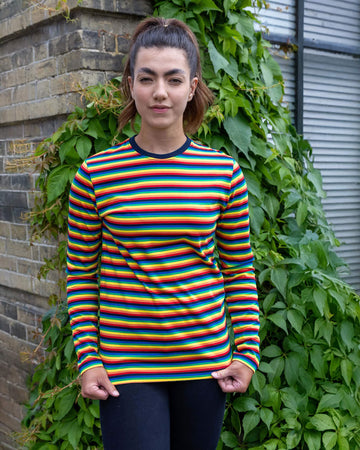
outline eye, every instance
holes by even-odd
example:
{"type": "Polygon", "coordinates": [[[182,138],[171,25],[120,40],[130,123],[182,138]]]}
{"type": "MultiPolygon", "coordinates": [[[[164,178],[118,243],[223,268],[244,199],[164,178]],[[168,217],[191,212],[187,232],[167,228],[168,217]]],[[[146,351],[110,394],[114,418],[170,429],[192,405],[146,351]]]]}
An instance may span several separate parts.
{"type": "Polygon", "coordinates": [[[169,83],[173,84],[174,85],[178,85],[182,83],[183,81],[182,79],[178,78],[171,78],[170,80],[169,78],[169,83]]]}
{"type": "Polygon", "coordinates": [[[139,82],[143,84],[147,84],[152,82],[152,78],[147,76],[141,76],[143,77],[139,77],[139,82]]]}

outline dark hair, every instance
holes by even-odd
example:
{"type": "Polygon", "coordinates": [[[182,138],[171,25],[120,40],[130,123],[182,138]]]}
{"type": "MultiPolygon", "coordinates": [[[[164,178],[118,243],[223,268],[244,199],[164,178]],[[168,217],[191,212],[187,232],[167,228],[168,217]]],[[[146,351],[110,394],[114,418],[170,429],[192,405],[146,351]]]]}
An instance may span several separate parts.
{"type": "Polygon", "coordinates": [[[131,95],[130,87],[128,81],[128,77],[134,78],[134,68],[138,52],[140,48],[151,48],[155,47],[160,48],[168,47],[177,48],[185,51],[190,69],[190,78],[197,77],[198,83],[193,98],[188,103],[184,113],[184,132],[191,134],[195,133],[201,125],[206,110],[211,104],[213,100],[213,94],[202,80],[199,46],[195,36],[188,26],[182,21],[175,19],[166,19],[158,17],[151,17],[142,21],[137,27],[132,38],[128,58],[124,69],[121,86],[122,94],[125,105],[119,116],[119,129],[122,129],[130,120],[133,127],[137,112],[134,100],[131,95]]]}

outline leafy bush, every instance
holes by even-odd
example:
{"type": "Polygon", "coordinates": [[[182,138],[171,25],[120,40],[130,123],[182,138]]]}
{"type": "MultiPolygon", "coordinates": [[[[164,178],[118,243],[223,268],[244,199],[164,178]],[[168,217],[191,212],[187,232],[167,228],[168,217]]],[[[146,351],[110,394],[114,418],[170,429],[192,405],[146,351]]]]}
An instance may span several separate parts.
{"type": "MultiPolygon", "coordinates": [[[[239,160],[248,184],[253,248],[256,260],[261,316],[262,361],[247,393],[229,395],[222,434],[217,450],[238,449],[335,449],[360,449],[360,314],[359,297],[339,276],[345,267],[334,251],[337,242],[327,222],[321,203],[324,197],[320,173],[313,167],[311,146],[295,130],[291,123],[289,111],[282,106],[283,82],[280,70],[268,50],[269,45],[254,28],[255,18],[248,8],[251,0],[161,0],[154,3],[155,14],[182,19],[190,25],[202,46],[204,77],[217,97],[196,137],[207,145],[223,150],[239,160]]],[[[79,394],[75,358],[64,300],[53,298],[54,307],[43,319],[47,356],[34,373],[30,386],[31,397],[24,422],[23,442],[31,449],[88,449],[101,447],[97,404],[83,399],[79,394]]],[[[33,210],[32,221],[34,236],[42,237],[47,233],[57,237],[66,234],[67,199],[70,183],[78,167],[85,158],[122,140],[133,133],[128,129],[118,136],[116,123],[121,104],[116,79],[106,85],[89,88],[84,93],[87,106],[75,110],[61,128],[38,147],[40,196],[33,210]]],[[[61,241],[58,256],[43,267],[42,274],[54,268],[63,269],[65,260],[65,242],[61,241]]]]}

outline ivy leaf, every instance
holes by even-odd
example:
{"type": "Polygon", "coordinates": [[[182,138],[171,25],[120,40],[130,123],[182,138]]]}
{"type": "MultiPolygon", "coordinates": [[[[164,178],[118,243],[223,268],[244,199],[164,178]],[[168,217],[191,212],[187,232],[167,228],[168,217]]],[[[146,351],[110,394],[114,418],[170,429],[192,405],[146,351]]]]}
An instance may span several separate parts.
{"type": "Polygon", "coordinates": [[[287,313],[287,318],[290,323],[295,330],[299,333],[301,333],[302,328],[304,320],[304,318],[302,314],[298,311],[293,309],[290,309],[287,313]]]}
{"type": "Polygon", "coordinates": [[[92,428],[94,424],[95,420],[94,416],[87,411],[85,411],[84,416],[84,421],[87,427],[92,428]]]}
{"type": "Polygon", "coordinates": [[[243,421],[244,439],[250,431],[251,431],[259,424],[260,420],[260,415],[258,411],[251,411],[247,413],[246,413],[243,419],[243,421]]]}
{"type": "Polygon", "coordinates": [[[260,67],[265,84],[265,86],[270,87],[273,83],[273,75],[271,70],[263,61],[260,65],[260,67]]]}
{"type": "Polygon", "coordinates": [[[313,292],[313,296],[315,304],[321,316],[325,315],[324,314],[325,308],[327,304],[327,294],[325,290],[321,288],[317,287],[316,287],[313,292]]]}
{"type": "Polygon", "coordinates": [[[308,212],[308,207],[305,202],[301,201],[300,200],[296,213],[296,220],[298,225],[301,226],[304,222],[307,216],[308,212]]]}
{"type": "Polygon", "coordinates": [[[118,125],[116,117],[114,115],[110,115],[109,118],[109,129],[112,136],[115,136],[117,133],[117,129],[118,125]]]}
{"type": "Polygon", "coordinates": [[[313,184],[316,190],[317,195],[321,198],[325,198],[326,196],[322,186],[322,178],[321,173],[319,170],[315,169],[314,170],[308,173],[307,176],[308,180],[313,184]]]}
{"type": "MultiPolygon", "coordinates": [[[[294,271],[289,274],[288,287],[288,289],[291,291],[294,287],[298,286],[302,283],[303,283],[306,278],[306,274],[302,271],[296,272],[294,271]]],[[[296,262],[293,263],[296,264],[302,265],[302,261],[299,259],[297,259],[296,262]]]]}
{"type": "Polygon", "coordinates": [[[322,268],[327,269],[328,265],[328,257],[326,248],[323,242],[321,242],[316,236],[316,239],[310,242],[310,246],[311,250],[316,256],[322,268]]]}
{"type": "Polygon", "coordinates": [[[210,40],[208,44],[208,48],[210,59],[214,68],[215,75],[216,74],[222,69],[224,71],[228,64],[228,60],[219,52],[218,51],[212,41],[210,40]]]}
{"type": "Polygon", "coordinates": [[[238,79],[239,71],[239,65],[237,61],[232,57],[230,55],[228,64],[224,69],[227,74],[235,81],[239,80],[238,79]]]}
{"type": "Polygon", "coordinates": [[[316,430],[321,431],[332,430],[336,430],[336,427],[332,419],[329,415],[325,414],[317,414],[312,417],[311,417],[309,422],[315,429],[316,430]]]}
{"type": "Polygon", "coordinates": [[[72,339],[68,339],[68,340],[64,349],[64,354],[67,361],[70,362],[72,361],[72,356],[76,354],[75,353],[73,341],[72,339]]]}
{"type": "Polygon", "coordinates": [[[287,408],[293,412],[291,413],[296,413],[296,415],[299,411],[300,402],[299,399],[300,395],[296,392],[294,388],[290,387],[288,388],[284,388],[281,393],[281,395],[282,401],[286,407],[287,408]]]}
{"type": "Polygon", "coordinates": [[[288,195],[285,200],[285,207],[287,208],[291,208],[301,200],[301,196],[299,192],[295,191],[291,191],[288,195]]]}
{"type": "Polygon", "coordinates": [[[251,231],[253,235],[259,236],[261,229],[265,219],[264,212],[261,207],[257,206],[252,206],[249,204],[250,219],[251,227],[251,231]]]}
{"type": "Polygon", "coordinates": [[[69,442],[73,447],[75,449],[77,449],[83,431],[81,427],[73,425],[70,429],[68,436],[69,442]]]}
{"type": "Polygon", "coordinates": [[[230,17],[231,21],[235,20],[236,28],[237,31],[242,35],[249,38],[252,38],[254,33],[254,25],[253,20],[249,17],[242,15],[238,14],[237,13],[235,18],[230,17]]]}
{"type": "Polygon", "coordinates": [[[235,434],[229,431],[226,431],[221,434],[221,439],[227,447],[231,448],[235,448],[239,446],[239,441],[235,434]]]}
{"type": "Polygon", "coordinates": [[[240,418],[238,413],[233,409],[232,411],[231,409],[231,423],[233,427],[237,434],[240,434],[241,428],[241,423],[240,418]]]}
{"type": "Polygon", "coordinates": [[[265,423],[269,431],[274,415],[274,414],[272,410],[268,408],[264,408],[264,407],[260,409],[260,416],[261,420],[265,423]]]}
{"type": "Polygon", "coordinates": [[[301,432],[300,432],[296,430],[292,430],[287,434],[286,439],[287,449],[293,449],[297,447],[300,442],[302,436],[301,432]]]}
{"type": "Polygon", "coordinates": [[[55,143],[62,140],[63,139],[59,139],[63,136],[64,133],[64,130],[60,127],[50,138],[53,143],[55,143]]]}
{"type": "Polygon", "coordinates": [[[295,353],[291,353],[285,360],[285,366],[284,371],[285,377],[289,385],[295,385],[299,377],[299,371],[300,361],[298,357],[295,353]]]}
{"type": "Polygon", "coordinates": [[[324,337],[329,346],[331,345],[331,340],[334,328],[333,324],[329,321],[322,317],[316,320],[314,328],[314,333],[316,337],[317,333],[318,335],[324,337]]]}
{"type": "Polygon", "coordinates": [[[227,117],[224,122],[224,127],[230,139],[235,146],[241,151],[246,154],[247,154],[250,143],[252,133],[251,128],[248,122],[241,114],[238,114],[234,117],[227,117]]]}
{"type": "Polygon", "coordinates": [[[234,409],[239,412],[254,411],[256,411],[259,405],[257,401],[255,399],[248,397],[238,397],[234,400],[233,405],[234,409]]]}
{"type": "Polygon", "coordinates": [[[253,135],[251,138],[251,142],[250,146],[251,152],[252,152],[256,155],[260,156],[264,158],[268,158],[271,154],[272,153],[270,148],[268,145],[264,140],[260,139],[253,135]]]}
{"type": "Polygon", "coordinates": [[[286,322],[285,317],[286,312],[282,311],[278,311],[278,312],[268,316],[268,320],[272,321],[272,322],[287,333],[288,333],[287,326],[286,322]]]}
{"type": "Polygon", "coordinates": [[[100,123],[99,119],[95,118],[91,120],[90,121],[88,127],[85,132],[87,135],[91,136],[96,139],[98,138],[102,138],[106,139],[107,137],[100,123]]]}
{"type": "Polygon", "coordinates": [[[78,170],[78,167],[69,167],[69,177],[68,179],[70,184],[72,183],[75,176],[78,170]]]}
{"type": "Polygon", "coordinates": [[[264,199],[264,205],[265,209],[268,214],[268,217],[275,218],[277,217],[280,206],[280,204],[277,198],[273,195],[266,195],[264,199]]]}
{"type": "Polygon", "coordinates": [[[322,347],[318,345],[313,345],[309,350],[311,363],[317,372],[317,376],[324,377],[325,375],[325,367],[324,369],[325,363],[324,358],[323,351],[322,347]]]}
{"type": "Polygon", "coordinates": [[[89,155],[91,151],[92,147],[92,143],[90,139],[86,136],[84,135],[80,137],[79,138],[76,143],[76,149],[78,153],[82,160],[85,160],[89,155]]]}
{"type": "Polygon", "coordinates": [[[178,17],[180,11],[179,7],[174,4],[173,2],[167,2],[169,1],[162,3],[159,8],[159,15],[163,16],[164,17],[178,17]]]}
{"type": "Polygon", "coordinates": [[[269,88],[269,95],[271,99],[274,104],[279,104],[277,103],[281,102],[283,95],[283,88],[281,84],[279,83],[274,85],[269,88]]]}
{"type": "Polygon", "coordinates": [[[47,192],[47,202],[50,203],[56,199],[62,194],[63,194],[67,185],[69,181],[69,176],[70,170],[69,166],[59,166],[51,172],[48,179],[46,188],[47,192]]]}
{"type": "Polygon", "coordinates": [[[99,403],[97,402],[91,402],[88,408],[92,415],[96,418],[100,418],[99,405],[99,403]]]}
{"type": "Polygon", "coordinates": [[[213,0],[197,0],[192,6],[191,4],[192,11],[196,14],[201,14],[201,13],[213,10],[213,11],[217,11],[221,12],[221,9],[215,4],[213,0]]]}
{"type": "Polygon", "coordinates": [[[340,324],[340,331],[341,337],[343,341],[349,350],[352,350],[354,347],[353,339],[354,337],[354,327],[353,325],[350,321],[346,320],[340,324]]]}
{"type": "Polygon", "coordinates": [[[209,41],[208,45],[209,55],[214,68],[214,72],[217,74],[220,70],[224,70],[232,79],[236,81],[238,77],[239,71],[237,62],[232,58],[226,59],[222,54],[218,52],[212,41],[209,41]]]}
{"type": "Polygon", "coordinates": [[[282,349],[279,346],[275,345],[269,345],[262,350],[262,355],[271,358],[273,358],[281,356],[283,353],[282,349]]]}
{"type": "MultiPolygon", "coordinates": [[[[230,9],[237,3],[237,0],[224,0],[223,3],[224,10],[225,12],[228,16],[229,18],[233,15],[230,13],[229,14],[230,9]]],[[[240,16],[236,14],[236,18],[238,18],[240,16]]]]}
{"type": "Polygon", "coordinates": [[[353,371],[353,369],[351,361],[347,359],[343,359],[341,362],[340,366],[341,368],[341,373],[344,380],[348,387],[349,386],[350,388],[351,382],[353,371]]]}
{"type": "Polygon", "coordinates": [[[337,436],[338,436],[336,432],[332,432],[328,431],[324,433],[322,439],[325,449],[326,450],[330,450],[335,448],[337,441],[337,436]]]}
{"type": "Polygon", "coordinates": [[[66,391],[62,391],[59,395],[56,401],[57,413],[54,417],[56,420],[60,420],[64,418],[71,409],[73,408],[75,400],[77,396],[77,394],[76,390],[68,390],[66,391]]]}
{"type": "Polygon", "coordinates": [[[344,296],[336,291],[332,289],[328,289],[330,290],[328,291],[330,296],[335,299],[339,306],[343,314],[345,312],[345,308],[346,308],[344,296]]]}
{"type": "Polygon", "coordinates": [[[241,7],[241,9],[249,7],[249,8],[252,7],[252,0],[242,0],[238,3],[237,7],[240,9],[241,7]]]}
{"type": "Polygon", "coordinates": [[[266,384],[266,379],[264,375],[258,370],[259,371],[256,371],[251,380],[251,383],[254,388],[257,392],[262,392],[266,384]]]}
{"type": "Polygon", "coordinates": [[[273,268],[271,271],[271,280],[275,287],[276,287],[285,299],[286,296],[286,289],[288,278],[288,271],[282,268],[273,268]]]}
{"type": "Polygon", "coordinates": [[[339,391],[334,394],[326,394],[322,396],[318,405],[317,412],[317,413],[324,412],[328,411],[331,408],[336,408],[344,398],[342,391],[339,391]]]}
{"type": "Polygon", "coordinates": [[[254,196],[261,201],[262,201],[263,197],[263,192],[261,188],[261,184],[256,176],[253,172],[247,170],[243,170],[248,190],[249,194],[253,195],[254,196]]]}
{"type": "Polygon", "coordinates": [[[349,442],[347,436],[344,436],[340,434],[338,436],[337,443],[338,441],[339,450],[348,450],[350,449],[349,442]]]}
{"type": "Polygon", "coordinates": [[[75,147],[79,136],[75,136],[67,140],[60,146],[59,151],[59,155],[61,163],[65,163],[64,162],[71,154],[72,152],[75,156],[76,158],[75,151],[75,147]]]}
{"type": "Polygon", "coordinates": [[[106,150],[109,148],[110,148],[109,141],[106,139],[100,138],[95,140],[94,145],[96,153],[106,150]]]}

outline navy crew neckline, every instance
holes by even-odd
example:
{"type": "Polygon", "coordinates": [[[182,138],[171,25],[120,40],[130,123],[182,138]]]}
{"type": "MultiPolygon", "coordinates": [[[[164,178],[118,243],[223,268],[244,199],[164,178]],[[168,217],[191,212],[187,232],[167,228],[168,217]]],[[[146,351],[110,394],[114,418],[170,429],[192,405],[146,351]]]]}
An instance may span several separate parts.
{"type": "Polygon", "coordinates": [[[133,149],[135,150],[142,155],[158,159],[165,159],[173,157],[183,153],[189,146],[191,141],[190,137],[186,137],[186,140],[184,144],[179,148],[169,153],[164,154],[160,154],[149,152],[143,149],[136,143],[135,138],[137,136],[132,136],[129,141],[133,149]]]}

